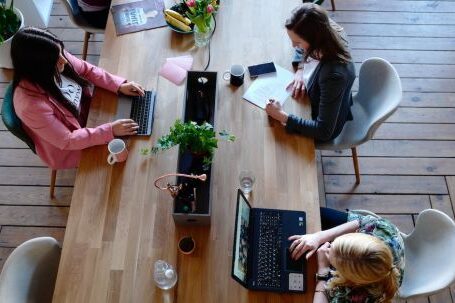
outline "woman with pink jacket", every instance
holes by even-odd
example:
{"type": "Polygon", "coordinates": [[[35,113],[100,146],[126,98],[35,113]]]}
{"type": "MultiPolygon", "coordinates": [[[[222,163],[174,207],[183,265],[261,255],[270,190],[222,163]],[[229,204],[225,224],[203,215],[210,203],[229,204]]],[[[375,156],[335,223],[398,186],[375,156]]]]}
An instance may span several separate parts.
{"type": "Polygon", "coordinates": [[[96,145],[106,144],[116,136],[135,135],[138,126],[133,120],[123,119],[101,125],[94,128],[85,128],[91,98],[90,88],[94,85],[116,93],[121,93],[127,95],[143,95],[144,91],[141,86],[105,71],[73,56],[65,51],[62,41],[50,32],[35,28],[29,27],[21,30],[14,36],[11,48],[11,53],[14,69],[13,87],[14,93],[13,99],[16,113],[21,120],[24,130],[34,142],[37,154],[47,165],[53,169],[73,168],[78,166],[82,149],[96,145]]]}

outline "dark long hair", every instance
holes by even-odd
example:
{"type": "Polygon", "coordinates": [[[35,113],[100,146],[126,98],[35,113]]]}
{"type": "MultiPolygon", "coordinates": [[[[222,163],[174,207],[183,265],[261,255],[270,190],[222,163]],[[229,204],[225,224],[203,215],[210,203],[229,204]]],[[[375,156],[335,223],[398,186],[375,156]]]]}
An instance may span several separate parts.
{"type": "Polygon", "coordinates": [[[310,3],[304,3],[293,11],[292,16],[286,20],[285,27],[293,32],[309,44],[309,49],[305,52],[304,61],[307,61],[308,57],[319,60],[333,60],[345,63],[351,61],[351,56],[337,31],[331,26],[329,18],[326,11],[318,5],[310,3]]]}
{"type": "MultiPolygon", "coordinates": [[[[63,42],[54,35],[48,31],[31,27],[27,27],[18,31],[13,37],[11,47],[11,56],[14,68],[13,86],[13,90],[19,85],[20,80],[26,80],[41,87],[47,93],[60,103],[76,117],[78,117],[77,111],[64,96],[57,85],[55,81],[61,82],[60,74],[57,68],[57,64],[61,50],[66,59],[63,42]]],[[[83,87],[87,86],[89,82],[77,74],[72,65],[68,62],[61,74],[73,80],[83,87]]]]}

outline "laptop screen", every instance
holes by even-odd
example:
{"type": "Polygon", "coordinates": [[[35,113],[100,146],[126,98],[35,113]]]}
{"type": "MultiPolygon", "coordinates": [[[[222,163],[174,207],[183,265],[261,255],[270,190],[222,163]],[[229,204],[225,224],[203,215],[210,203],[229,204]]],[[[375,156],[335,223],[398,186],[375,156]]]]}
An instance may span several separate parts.
{"type": "Polygon", "coordinates": [[[248,233],[250,213],[251,208],[248,203],[248,202],[239,189],[237,199],[237,203],[236,222],[235,229],[234,250],[233,263],[232,274],[235,279],[244,284],[248,283],[247,282],[247,271],[248,243],[248,233]]]}

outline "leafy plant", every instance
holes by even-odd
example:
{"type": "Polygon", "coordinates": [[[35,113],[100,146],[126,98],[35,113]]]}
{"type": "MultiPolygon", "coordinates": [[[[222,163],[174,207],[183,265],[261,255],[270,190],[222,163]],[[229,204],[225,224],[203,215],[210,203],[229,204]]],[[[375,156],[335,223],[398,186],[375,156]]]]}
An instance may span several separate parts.
{"type": "MultiPolygon", "coordinates": [[[[196,122],[191,121],[184,123],[177,119],[174,124],[170,129],[170,133],[159,138],[155,146],[150,149],[146,148],[142,149],[141,153],[145,155],[152,153],[155,154],[160,151],[167,150],[176,145],[180,145],[180,151],[182,152],[188,150],[197,155],[204,156],[203,162],[205,168],[212,163],[214,152],[217,147],[218,139],[212,125],[207,122],[199,126],[196,122]]],[[[223,131],[218,133],[221,139],[228,141],[235,141],[235,136],[231,135],[225,131],[223,131]]]]}
{"type": "Polygon", "coordinates": [[[15,13],[13,9],[13,5],[14,1],[12,0],[10,5],[8,8],[5,2],[0,1],[0,43],[2,43],[16,33],[20,27],[21,21],[15,13]]]}

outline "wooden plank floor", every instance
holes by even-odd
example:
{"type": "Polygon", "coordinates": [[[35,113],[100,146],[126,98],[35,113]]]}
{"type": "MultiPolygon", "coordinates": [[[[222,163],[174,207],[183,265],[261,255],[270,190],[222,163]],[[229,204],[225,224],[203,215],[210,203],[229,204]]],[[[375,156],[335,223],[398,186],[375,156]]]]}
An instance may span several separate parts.
{"type": "MultiPolygon", "coordinates": [[[[387,59],[395,66],[402,80],[403,88],[403,100],[397,112],[384,123],[377,132],[374,139],[358,148],[362,182],[359,186],[355,186],[350,151],[324,152],[319,154],[322,196],[327,206],[339,209],[368,209],[389,218],[405,232],[412,231],[417,213],[426,208],[437,208],[454,218],[455,187],[455,1],[351,0],[336,0],[337,12],[330,12],[331,17],[342,25],[350,37],[352,52],[358,71],[363,60],[375,56],[387,59]]],[[[56,199],[51,202],[48,198],[49,172],[38,158],[21,143],[5,130],[4,126],[0,121],[0,267],[13,248],[29,238],[48,234],[62,241],[72,192],[75,170],[59,171],[57,179],[56,199]]],[[[83,32],[72,25],[63,6],[55,1],[49,29],[64,40],[68,51],[80,56],[82,47],[83,32]]],[[[410,302],[441,303],[455,302],[455,286],[437,295],[406,301],[410,302]]],[[[95,35],[89,45],[89,61],[97,64],[104,35],[95,35]]],[[[0,104],[7,83],[11,78],[12,72],[0,69],[0,104]]]]}

